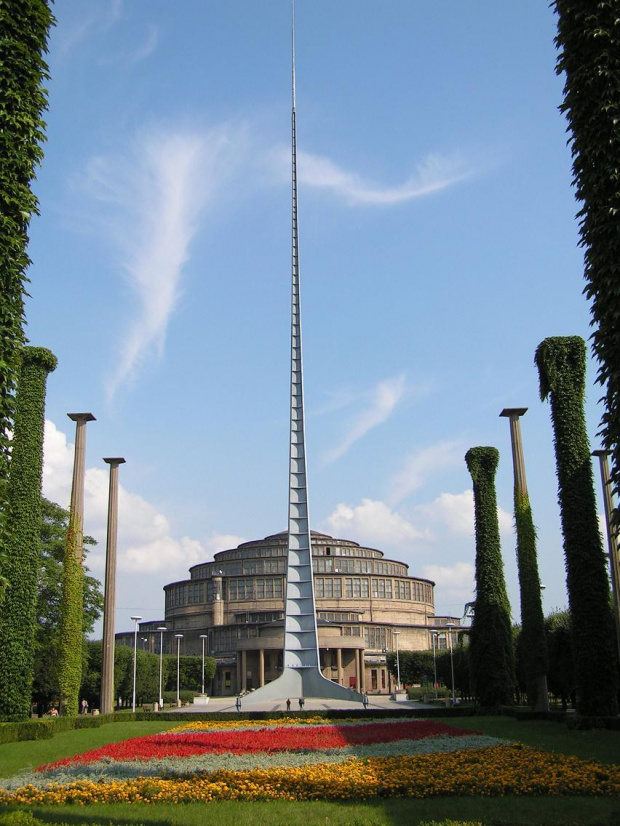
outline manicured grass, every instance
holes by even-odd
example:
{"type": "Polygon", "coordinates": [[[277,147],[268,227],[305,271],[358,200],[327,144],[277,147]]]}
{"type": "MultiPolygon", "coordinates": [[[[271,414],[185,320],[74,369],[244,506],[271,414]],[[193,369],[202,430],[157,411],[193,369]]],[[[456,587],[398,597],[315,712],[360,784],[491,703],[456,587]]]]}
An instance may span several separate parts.
{"type": "Polygon", "coordinates": [[[620,804],[617,800],[584,798],[455,798],[428,800],[397,800],[375,801],[364,804],[314,802],[226,802],[178,805],[160,804],[156,806],[145,804],[117,805],[90,805],[86,807],[37,807],[32,810],[36,817],[50,823],[84,824],[142,824],[146,826],[402,826],[418,826],[421,822],[441,821],[446,819],[480,821],[486,826],[509,825],[514,826],[616,826],[620,821],[620,804]]]}
{"type": "Polygon", "coordinates": [[[601,729],[581,731],[568,730],[565,724],[545,721],[519,721],[510,717],[496,716],[453,719],[445,718],[433,718],[447,724],[457,725],[462,728],[480,731],[488,735],[520,742],[533,747],[606,763],[620,764],[620,732],[601,729]]]}
{"type": "Polygon", "coordinates": [[[98,728],[72,730],[56,734],[52,739],[35,741],[24,741],[0,745],[0,777],[9,777],[17,773],[34,767],[111,743],[168,730],[176,725],[172,721],[147,721],[141,722],[129,721],[118,723],[107,723],[98,728]]]}

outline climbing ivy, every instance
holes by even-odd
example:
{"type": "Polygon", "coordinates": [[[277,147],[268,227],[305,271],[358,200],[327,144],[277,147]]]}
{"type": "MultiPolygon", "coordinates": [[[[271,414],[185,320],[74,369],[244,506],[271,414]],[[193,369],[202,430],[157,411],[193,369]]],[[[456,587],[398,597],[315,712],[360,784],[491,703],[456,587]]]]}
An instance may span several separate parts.
{"type": "Polygon", "coordinates": [[[14,410],[14,393],[21,349],[25,339],[23,331],[23,301],[27,280],[26,271],[30,262],[27,254],[28,230],[31,215],[38,213],[37,200],[31,190],[36,168],[42,160],[45,123],[40,116],[46,108],[46,91],[41,85],[48,77],[48,70],[42,56],[47,50],[48,34],[53,18],[46,0],[0,0],[0,183],[0,535],[3,529],[6,510],[9,463],[9,446],[14,410]]]}
{"type": "Polygon", "coordinates": [[[555,41],[558,48],[556,72],[565,76],[564,99],[560,108],[568,120],[576,198],[582,205],[579,213],[581,244],[585,251],[585,294],[591,301],[593,352],[599,363],[598,380],[605,388],[605,404],[601,433],[605,447],[612,452],[612,482],[616,493],[620,492],[620,338],[617,333],[620,314],[620,293],[618,289],[618,265],[620,251],[620,0],[554,0],[552,5],[557,13],[557,36],[555,41]]]}
{"type": "Polygon", "coordinates": [[[538,569],[536,542],[536,533],[528,494],[515,486],[514,502],[515,506],[515,522],[517,537],[517,560],[520,590],[521,612],[521,647],[529,705],[533,707],[548,708],[547,697],[538,695],[546,692],[546,678],[548,663],[541,594],[541,587],[538,569]]]}
{"type": "Polygon", "coordinates": [[[494,480],[499,460],[499,453],[495,447],[473,447],[466,453],[465,460],[473,481],[475,520],[476,559],[475,563],[476,595],[473,620],[470,635],[470,669],[473,692],[480,707],[491,710],[513,702],[515,679],[510,607],[506,590],[501,552],[495,484],[494,480]]]}
{"type": "Polygon", "coordinates": [[[599,529],[590,452],[585,420],[584,405],[586,361],[586,344],[579,336],[546,338],[537,348],[535,358],[540,378],[540,393],[542,401],[549,397],[554,434],[559,501],[563,533],[568,595],[572,621],[573,644],[575,660],[578,712],[588,715],[610,715],[616,713],[618,680],[614,622],[611,607],[606,561],[599,529]]]}
{"type": "Polygon", "coordinates": [[[71,511],[68,525],[63,564],[61,612],[61,623],[58,668],[61,714],[74,717],[79,711],[79,693],[82,675],[83,615],[84,589],[84,571],[82,563],[83,548],[82,543],[82,526],[77,524],[76,517],[71,511]]]}
{"type": "Polygon", "coordinates": [[[47,349],[27,347],[23,351],[17,391],[10,477],[8,491],[8,508],[5,573],[9,583],[0,611],[0,720],[23,720],[29,717],[32,680],[36,617],[37,579],[40,565],[39,536],[41,517],[41,482],[42,474],[45,395],[47,374],[55,369],[57,361],[54,355],[47,349]]]}

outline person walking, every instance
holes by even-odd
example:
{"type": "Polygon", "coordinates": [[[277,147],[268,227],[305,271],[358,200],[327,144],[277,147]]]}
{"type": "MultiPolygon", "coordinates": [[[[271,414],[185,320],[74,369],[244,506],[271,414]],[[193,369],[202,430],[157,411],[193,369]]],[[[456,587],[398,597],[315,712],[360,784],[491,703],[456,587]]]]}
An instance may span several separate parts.
{"type": "Polygon", "coordinates": [[[288,699],[286,701],[286,708],[287,712],[290,711],[291,707],[291,701],[292,700],[288,699]]]}
{"type": "Polygon", "coordinates": [[[303,710],[304,706],[304,702],[305,702],[303,697],[300,697],[298,701],[300,710],[303,710]]]}

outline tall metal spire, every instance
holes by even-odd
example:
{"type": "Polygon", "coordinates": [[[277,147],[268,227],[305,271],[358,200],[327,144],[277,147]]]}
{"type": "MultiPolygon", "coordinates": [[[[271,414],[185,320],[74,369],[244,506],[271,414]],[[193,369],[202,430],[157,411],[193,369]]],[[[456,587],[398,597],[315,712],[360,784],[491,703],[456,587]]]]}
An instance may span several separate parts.
{"type": "Polygon", "coordinates": [[[285,605],[285,626],[282,676],[253,693],[252,702],[291,697],[312,697],[353,700],[362,700],[360,695],[323,677],[320,668],[312,563],[311,539],[309,518],[304,415],[301,324],[298,219],[296,107],[295,15],[295,2],[292,0],[291,54],[292,64],[292,249],[290,427],[287,575],[285,605]]]}

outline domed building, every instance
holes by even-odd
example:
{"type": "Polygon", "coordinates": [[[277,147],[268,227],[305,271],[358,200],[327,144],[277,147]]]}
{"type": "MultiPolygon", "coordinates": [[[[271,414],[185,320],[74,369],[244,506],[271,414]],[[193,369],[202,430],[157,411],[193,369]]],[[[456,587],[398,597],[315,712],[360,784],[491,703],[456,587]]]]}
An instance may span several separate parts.
{"type": "MultiPolygon", "coordinates": [[[[240,544],[237,548],[215,553],[214,560],[190,567],[190,579],[165,585],[165,634],[158,631],[162,620],[139,623],[139,634],[144,647],[158,654],[162,636],[165,651],[176,651],[174,636],[182,633],[181,654],[201,654],[204,643],[206,655],[216,658],[217,668],[212,687],[212,695],[232,695],[260,687],[278,677],[282,669],[284,630],[284,600],[287,563],[287,532],[240,544]]],[[[321,671],[326,678],[366,693],[389,693],[395,688],[386,666],[386,652],[399,650],[429,650],[432,646],[431,632],[438,632],[438,647],[446,647],[446,634],[461,623],[458,618],[434,616],[434,581],[409,576],[407,564],[386,558],[384,552],[313,531],[311,535],[313,572],[321,671]]],[[[133,633],[116,634],[117,643],[133,645],[133,633]]]]}

